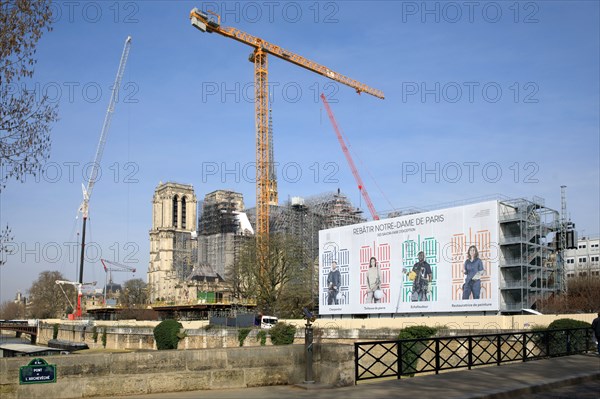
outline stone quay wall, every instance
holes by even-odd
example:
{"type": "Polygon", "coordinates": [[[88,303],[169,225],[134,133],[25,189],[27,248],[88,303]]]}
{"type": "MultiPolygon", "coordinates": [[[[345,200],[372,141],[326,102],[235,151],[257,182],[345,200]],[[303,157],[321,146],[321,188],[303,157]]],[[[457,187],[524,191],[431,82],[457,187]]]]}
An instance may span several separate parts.
{"type": "MultiPolygon", "coordinates": [[[[152,351],[119,353],[76,354],[44,357],[48,364],[56,364],[57,382],[53,383],[19,385],[19,367],[27,364],[31,358],[25,357],[0,359],[0,395],[3,399],[24,398],[73,398],[143,394],[185,391],[295,384],[303,382],[305,377],[305,360],[304,345],[286,345],[278,346],[239,347],[235,348],[152,351]]],[[[354,385],[353,345],[327,345],[315,345],[313,355],[315,381],[336,386],[354,385]]]]}
{"type": "MultiPolygon", "coordinates": [[[[402,328],[418,325],[426,325],[432,327],[445,327],[447,332],[455,335],[459,333],[500,332],[510,330],[525,330],[538,326],[546,326],[556,319],[565,318],[573,318],[591,323],[597,314],[541,315],[508,315],[474,316],[464,315],[355,319],[335,319],[323,318],[317,319],[313,325],[315,342],[328,343],[351,343],[357,340],[382,339],[395,339],[402,328]]],[[[153,333],[153,328],[160,322],[131,320],[109,321],[90,321],[42,320],[39,325],[37,343],[44,346],[53,336],[53,325],[59,324],[58,339],[76,342],[84,342],[91,348],[102,348],[102,335],[106,330],[106,349],[141,350],[156,349],[153,333]],[[97,340],[93,339],[94,326],[96,328],[97,340]]],[[[239,347],[238,329],[234,328],[210,327],[207,321],[181,321],[187,336],[179,344],[179,349],[198,349],[239,347]]],[[[304,320],[282,320],[298,327],[294,344],[304,343],[304,320]]],[[[256,338],[259,329],[253,329],[243,343],[244,347],[249,346],[259,346],[260,342],[256,338]]],[[[267,345],[271,345],[268,338],[267,345]]]]}

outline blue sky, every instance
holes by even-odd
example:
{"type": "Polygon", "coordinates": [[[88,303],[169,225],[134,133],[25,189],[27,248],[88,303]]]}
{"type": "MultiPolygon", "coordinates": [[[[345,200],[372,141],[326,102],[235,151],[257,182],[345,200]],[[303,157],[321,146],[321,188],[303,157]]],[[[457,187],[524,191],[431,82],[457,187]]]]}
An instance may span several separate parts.
{"type": "Polygon", "coordinates": [[[102,162],[102,176],[96,185],[90,204],[91,251],[83,280],[103,282],[105,276],[98,259],[102,257],[136,266],[136,275],[115,275],[118,281],[133,277],[146,278],[152,195],[160,180],[193,184],[199,199],[215,189],[232,189],[243,193],[247,207],[255,204],[253,73],[249,47],[216,34],[201,33],[190,25],[188,15],[193,6],[223,13],[222,25],[237,27],[385,92],[386,100],[375,99],[271,56],[269,62],[273,101],[275,157],[279,165],[279,195],[282,202],[290,196],[305,196],[340,189],[368,213],[317,94],[327,93],[335,116],[352,146],[357,164],[377,210],[419,207],[500,193],[510,197],[543,197],[549,207],[560,210],[560,185],[567,185],[568,210],[581,235],[599,235],[600,150],[599,88],[599,3],[594,1],[499,2],[403,2],[399,1],[297,2],[79,2],[55,3],[55,29],[40,40],[35,76],[26,86],[45,91],[59,103],[60,120],[52,129],[52,150],[44,179],[27,178],[25,183],[10,181],[1,198],[1,223],[11,225],[17,251],[0,270],[0,300],[12,299],[17,289],[25,292],[43,270],[58,270],[74,281],[78,255],[73,244],[81,227],[75,218],[81,199],[84,166],[93,159],[125,37],[133,36],[130,56],[102,162]]]}

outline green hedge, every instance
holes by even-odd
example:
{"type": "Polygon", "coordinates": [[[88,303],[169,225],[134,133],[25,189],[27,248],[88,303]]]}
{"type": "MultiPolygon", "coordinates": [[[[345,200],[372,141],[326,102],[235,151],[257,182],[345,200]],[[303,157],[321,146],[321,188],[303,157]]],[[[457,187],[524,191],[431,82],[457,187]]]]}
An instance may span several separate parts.
{"type": "Polygon", "coordinates": [[[97,326],[94,326],[92,332],[92,338],[94,343],[97,343],[98,337],[98,335],[97,326]]]}
{"type": "MultiPolygon", "coordinates": [[[[583,351],[586,350],[587,336],[591,330],[591,324],[586,322],[567,318],[562,319],[558,319],[549,324],[547,338],[549,341],[549,356],[554,356],[583,351]],[[569,332],[569,346],[567,346],[567,332],[563,331],[551,331],[554,330],[577,329],[575,328],[586,328],[586,330],[578,330],[569,332]]],[[[543,344],[546,345],[545,339],[543,344]]]]}
{"type": "Polygon", "coordinates": [[[261,330],[257,333],[256,338],[256,340],[259,341],[261,346],[265,346],[266,344],[267,334],[265,330],[261,330]]]}
{"type": "Polygon", "coordinates": [[[437,330],[438,329],[426,326],[413,326],[402,329],[399,334],[399,339],[413,339],[428,338],[436,334],[437,330]]]}
{"type": "MultiPolygon", "coordinates": [[[[414,374],[417,370],[417,364],[420,356],[425,348],[425,344],[417,341],[418,342],[406,342],[401,344],[402,356],[401,363],[402,361],[402,375],[414,376],[414,374]]],[[[401,330],[399,334],[398,339],[402,340],[407,339],[423,339],[433,337],[437,332],[438,329],[426,326],[411,326],[401,330]]]]}
{"type": "Polygon", "coordinates": [[[158,350],[177,349],[178,343],[180,339],[180,331],[182,327],[181,323],[180,323],[175,320],[168,319],[163,321],[156,326],[153,331],[156,344],[158,350]]]}
{"type": "Polygon", "coordinates": [[[242,328],[238,330],[238,336],[239,346],[242,347],[245,340],[251,330],[251,328],[242,328]]]}
{"type": "Polygon", "coordinates": [[[296,330],[296,326],[283,322],[278,322],[269,330],[269,334],[273,345],[284,345],[293,343],[296,330]]]}
{"type": "Polygon", "coordinates": [[[567,318],[558,319],[549,324],[548,329],[561,329],[582,328],[591,328],[591,324],[586,322],[567,318]]]}

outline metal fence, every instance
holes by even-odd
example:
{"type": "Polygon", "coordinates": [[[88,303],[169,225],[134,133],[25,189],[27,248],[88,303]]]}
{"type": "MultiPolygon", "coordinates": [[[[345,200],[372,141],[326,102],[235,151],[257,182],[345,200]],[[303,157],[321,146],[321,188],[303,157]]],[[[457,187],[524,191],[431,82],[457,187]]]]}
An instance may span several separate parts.
{"type": "Polygon", "coordinates": [[[575,328],[565,329],[459,336],[364,342],[355,342],[355,381],[393,377],[400,378],[422,373],[433,373],[437,374],[441,371],[505,363],[532,360],[550,357],[571,355],[596,350],[591,328],[575,328]]]}

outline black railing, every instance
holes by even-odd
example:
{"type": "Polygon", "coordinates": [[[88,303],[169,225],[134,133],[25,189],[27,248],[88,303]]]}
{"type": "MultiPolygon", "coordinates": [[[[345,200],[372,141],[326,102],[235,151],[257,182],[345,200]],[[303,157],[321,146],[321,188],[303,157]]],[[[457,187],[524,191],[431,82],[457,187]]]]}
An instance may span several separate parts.
{"type": "Polygon", "coordinates": [[[439,373],[440,371],[489,365],[532,360],[550,357],[571,355],[596,350],[590,327],[570,329],[533,331],[493,334],[473,335],[365,342],[355,343],[355,381],[393,377],[400,378],[422,373],[439,373]]]}

